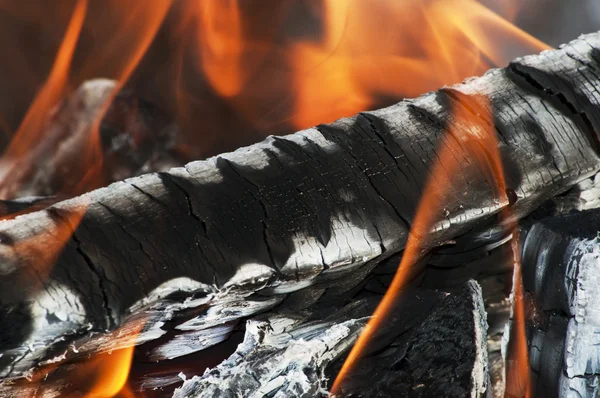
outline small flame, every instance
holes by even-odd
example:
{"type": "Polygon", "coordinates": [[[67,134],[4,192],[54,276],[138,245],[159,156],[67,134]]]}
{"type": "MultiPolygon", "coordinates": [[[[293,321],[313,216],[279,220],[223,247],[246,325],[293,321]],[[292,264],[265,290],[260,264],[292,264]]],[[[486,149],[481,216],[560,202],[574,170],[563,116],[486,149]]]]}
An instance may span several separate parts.
{"type": "Polygon", "coordinates": [[[520,256],[520,250],[518,237],[515,230],[511,244],[514,257],[513,281],[513,293],[511,310],[512,322],[510,325],[508,349],[506,361],[506,395],[513,397],[524,397],[528,398],[532,396],[532,389],[529,374],[529,359],[527,343],[526,328],[525,303],[523,293],[522,268],[520,256]]]}
{"type": "MultiPolygon", "coordinates": [[[[433,165],[422,195],[400,264],[388,290],[353,347],[331,388],[331,395],[339,395],[345,377],[349,374],[369,342],[393,309],[409,275],[410,269],[422,255],[423,248],[427,247],[430,233],[436,229],[436,223],[442,219],[440,213],[431,209],[441,209],[448,200],[447,196],[451,190],[456,190],[456,182],[450,176],[459,175],[463,159],[472,159],[473,167],[487,175],[486,181],[493,181],[491,188],[494,196],[499,198],[502,206],[506,206],[509,202],[507,197],[506,185],[501,158],[491,116],[478,106],[476,116],[462,107],[455,108],[453,114],[456,120],[465,120],[466,124],[459,129],[453,126],[447,132],[438,148],[436,161],[433,165]],[[461,152],[457,152],[456,146],[451,143],[456,140],[462,147],[461,152]]],[[[518,375],[512,375],[507,384],[513,384],[514,376],[518,376],[520,383],[516,396],[528,396],[529,387],[527,345],[524,329],[524,313],[521,300],[515,300],[515,316],[519,319],[517,337],[515,347],[518,353],[518,375]]],[[[520,262],[515,257],[515,278],[516,286],[520,286],[520,262]]],[[[505,211],[502,216],[508,222],[508,229],[513,231],[516,225],[505,211]]],[[[513,237],[513,249],[518,257],[518,241],[513,237]]],[[[464,99],[476,103],[473,99],[464,99]]],[[[520,291],[514,297],[520,297],[520,291]]]]}
{"type": "Polygon", "coordinates": [[[135,342],[145,323],[145,320],[138,320],[124,325],[112,334],[116,339],[127,340],[127,347],[108,352],[96,354],[89,360],[77,365],[75,372],[77,380],[87,383],[85,396],[88,398],[108,398],[117,397],[124,398],[135,397],[135,395],[127,383],[135,349],[135,342]]]}
{"type": "Polygon", "coordinates": [[[133,396],[131,392],[126,386],[135,347],[129,347],[117,350],[111,353],[104,353],[99,355],[85,365],[95,378],[94,384],[86,395],[89,398],[110,398],[119,394],[122,396],[133,396]]]}

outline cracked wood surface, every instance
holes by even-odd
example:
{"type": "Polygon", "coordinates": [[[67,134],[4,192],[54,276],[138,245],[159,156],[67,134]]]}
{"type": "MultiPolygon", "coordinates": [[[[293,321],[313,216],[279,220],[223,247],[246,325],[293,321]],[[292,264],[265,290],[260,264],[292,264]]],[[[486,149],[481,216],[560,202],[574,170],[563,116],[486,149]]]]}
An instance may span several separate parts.
{"type": "MultiPolygon", "coordinates": [[[[349,375],[341,393],[342,397],[483,397],[488,386],[485,336],[487,328],[480,287],[475,281],[469,281],[452,294],[423,289],[407,289],[399,300],[401,304],[377,334],[356,370],[349,375]]],[[[338,372],[344,358],[342,354],[348,350],[382,296],[372,296],[357,300],[341,308],[330,306],[315,310],[308,316],[295,313],[273,313],[258,317],[248,323],[244,340],[233,355],[216,367],[186,381],[181,388],[175,391],[174,397],[225,397],[243,391],[244,397],[328,397],[329,384],[338,372]]]]}
{"type": "Polygon", "coordinates": [[[403,249],[427,174],[439,152],[440,138],[451,128],[454,138],[444,142],[461,162],[460,173],[435,176],[437,184],[452,186],[439,213],[440,221],[426,246],[433,247],[494,223],[497,214],[509,204],[494,197],[494,184],[463,147],[460,135],[475,127],[497,135],[509,186],[515,200],[511,205],[516,216],[523,218],[547,199],[561,193],[600,170],[598,135],[600,131],[600,34],[590,34],[556,50],[515,60],[508,68],[489,71],[484,76],[380,110],[368,112],[282,137],[271,137],[258,144],[166,172],[129,179],[0,224],[0,323],[1,376],[19,376],[37,362],[67,351],[70,342],[93,331],[113,330],[138,311],[147,314],[148,324],[142,334],[146,340],[164,334],[160,324],[181,310],[210,302],[216,305],[230,293],[250,302],[256,297],[256,306],[239,306],[238,318],[269,309],[290,297],[297,297],[296,306],[303,307],[326,297],[341,296],[363,280],[376,264],[403,249]],[[156,308],[170,307],[162,315],[156,308]]]}
{"type": "Polygon", "coordinates": [[[596,209],[547,219],[534,224],[529,228],[523,244],[523,270],[524,284],[530,304],[528,334],[531,369],[537,396],[552,397],[595,397],[599,395],[600,371],[600,242],[598,235],[598,226],[600,222],[600,211],[596,209]]]}

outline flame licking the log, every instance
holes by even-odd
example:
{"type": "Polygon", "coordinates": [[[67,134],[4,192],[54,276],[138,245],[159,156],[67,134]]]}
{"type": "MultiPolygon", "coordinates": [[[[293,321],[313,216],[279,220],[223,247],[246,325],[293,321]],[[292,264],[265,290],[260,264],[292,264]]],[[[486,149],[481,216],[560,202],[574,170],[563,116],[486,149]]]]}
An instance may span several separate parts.
{"type": "MultiPolygon", "coordinates": [[[[510,213],[508,193],[501,159],[490,110],[478,105],[468,106],[458,105],[453,110],[453,118],[451,125],[439,144],[436,155],[436,161],[431,165],[430,174],[422,195],[399,267],[388,290],[350,352],[331,388],[331,396],[343,395],[343,383],[377,331],[390,313],[394,310],[399,296],[408,280],[411,268],[431,245],[436,232],[441,230],[441,225],[449,215],[444,213],[449,204],[457,200],[455,194],[461,190],[467,182],[461,178],[451,177],[462,174],[464,162],[482,172],[482,178],[490,184],[491,195],[498,200],[498,209],[503,209],[502,219],[508,231],[513,232],[512,243],[514,255],[514,275],[515,293],[513,299],[513,326],[511,330],[511,346],[508,355],[508,369],[506,383],[506,392],[515,397],[530,397],[529,365],[522,294],[522,286],[518,239],[516,233],[516,223],[510,213]]],[[[463,98],[461,102],[475,104],[485,102],[485,98],[463,98]]]]}
{"type": "MultiPolygon", "coordinates": [[[[165,0],[138,2],[108,1],[76,0],[70,10],[70,18],[51,70],[32,103],[3,158],[9,164],[35,152],[35,145],[47,138],[41,136],[48,115],[66,93],[85,80],[96,77],[109,77],[119,81],[115,93],[125,85],[140,63],[169,13],[175,15],[164,29],[175,39],[176,57],[167,61],[175,65],[176,72],[171,89],[175,93],[177,121],[181,126],[192,126],[195,135],[204,118],[211,117],[210,106],[205,104],[193,81],[199,76],[214,96],[224,102],[235,117],[262,134],[270,133],[276,125],[284,131],[308,127],[426,92],[504,64],[516,56],[548,48],[543,43],[522,31],[475,0],[443,0],[350,2],[326,0],[304,4],[293,1],[281,1],[275,6],[259,2],[242,2],[238,0],[172,2],[165,0]],[[93,51],[86,51],[81,42],[89,43],[90,37],[94,39],[93,51]]],[[[459,166],[441,143],[440,163],[433,165],[429,184],[425,190],[407,247],[392,287],[350,355],[332,391],[339,390],[344,375],[360,355],[360,351],[393,305],[394,295],[402,288],[407,270],[416,259],[439,215],[425,209],[438,208],[446,193],[438,188],[443,184],[431,184],[459,166]]],[[[469,156],[498,183],[492,190],[506,203],[503,175],[494,136],[482,131],[474,121],[471,133],[450,129],[449,134],[459,137],[469,156]]],[[[79,184],[64,195],[74,195],[99,186],[98,171],[102,166],[98,124],[111,99],[97,115],[87,146],[81,150],[80,163],[71,166],[73,172],[81,173],[79,184]]],[[[517,374],[508,376],[509,382],[527,373],[527,352],[524,343],[524,327],[518,259],[515,263],[515,329],[518,337],[517,374]]],[[[13,181],[14,167],[6,167],[0,183],[0,193],[13,181]]],[[[70,235],[83,215],[84,210],[69,221],[66,235],[70,235]]],[[[18,3],[2,4],[2,9],[16,7],[15,15],[23,15],[18,3]]],[[[527,391],[527,381],[517,383],[516,391],[527,391]]],[[[60,239],[54,252],[59,252],[69,236],[60,239]]],[[[128,363],[132,355],[124,353],[118,363],[128,363]]],[[[46,265],[43,276],[47,277],[51,267],[46,265]]],[[[229,129],[214,129],[220,135],[229,129]]],[[[473,118],[464,113],[457,118],[473,118]]],[[[35,15],[42,21],[47,15],[35,15]]],[[[220,119],[216,126],[226,126],[220,119]]],[[[114,395],[115,388],[104,396],[114,395]]],[[[447,188],[452,183],[445,178],[447,188]]]]}
{"type": "MultiPolygon", "coordinates": [[[[160,72],[163,65],[143,64],[139,71],[157,68],[157,73],[174,73],[156,100],[172,112],[192,143],[198,146],[190,151],[198,154],[226,131],[242,130],[261,135],[305,128],[394,102],[403,97],[412,97],[507,63],[510,59],[546,47],[540,41],[525,33],[475,0],[445,0],[345,2],[325,0],[307,3],[290,0],[279,2],[274,7],[263,2],[217,1],[186,1],[176,2],[153,0],[145,4],[136,2],[77,0],[72,7],[71,20],[50,72],[29,109],[3,158],[8,165],[34,151],[40,139],[47,116],[65,94],[87,79],[101,77],[116,79],[119,83],[115,92],[127,82],[149,48],[163,22],[161,41],[166,41],[175,49],[162,61],[169,72],[160,72]],[[216,112],[214,103],[225,103],[226,113],[216,112]],[[240,120],[241,126],[231,126],[231,120],[240,120]]],[[[62,194],[73,195],[101,186],[104,182],[98,180],[98,169],[103,166],[97,125],[71,171],[82,181],[62,194]]],[[[40,24],[49,18],[43,13],[27,14],[18,3],[7,2],[1,8],[40,24]]],[[[0,196],[18,177],[19,166],[5,167],[0,185],[0,196]]],[[[103,115],[101,110],[95,117],[97,124],[103,115]]],[[[516,13],[512,8],[506,14],[516,13]]]]}
{"type": "Polygon", "coordinates": [[[122,398],[132,398],[137,396],[127,384],[128,378],[130,371],[135,345],[135,341],[144,325],[144,320],[138,320],[137,322],[124,325],[113,334],[115,339],[127,340],[127,347],[108,352],[95,355],[89,360],[80,365],[75,371],[78,379],[85,380],[87,385],[85,387],[88,392],[84,395],[88,398],[109,398],[113,397],[122,398]]]}
{"type": "MultiPolygon", "coordinates": [[[[79,362],[62,366],[60,362],[51,362],[37,369],[27,376],[28,384],[21,386],[24,392],[23,396],[74,396],[90,398],[133,398],[142,396],[131,387],[128,382],[136,341],[145,323],[144,317],[128,321],[117,330],[102,338],[98,347],[99,353],[95,354],[88,358],[79,360],[79,362]],[[110,339],[111,348],[107,351],[102,344],[110,339]],[[66,377],[67,383],[63,382],[66,377]]],[[[80,349],[87,350],[90,348],[80,347],[80,349]]]]}

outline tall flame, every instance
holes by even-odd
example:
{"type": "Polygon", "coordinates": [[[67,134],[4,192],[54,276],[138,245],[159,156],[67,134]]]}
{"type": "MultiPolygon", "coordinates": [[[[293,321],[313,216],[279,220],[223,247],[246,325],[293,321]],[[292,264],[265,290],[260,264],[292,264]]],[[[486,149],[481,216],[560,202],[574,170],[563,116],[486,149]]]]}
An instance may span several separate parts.
{"type": "Polygon", "coordinates": [[[76,189],[76,194],[97,187],[99,176],[103,162],[99,130],[101,121],[113,99],[126,83],[143,57],[159,29],[171,5],[171,0],[156,0],[149,2],[125,2],[112,0],[108,2],[108,8],[116,10],[116,30],[111,32],[110,39],[105,40],[89,62],[83,65],[80,75],[86,78],[95,77],[101,74],[107,75],[117,81],[117,85],[96,117],[90,138],[87,150],[83,153],[84,163],[87,167],[87,171],[76,189]]]}
{"type": "Polygon", "coordinates": [[[243,88],[245,77],[244,66],[242,57],[244,48],[240,11],[236,0],[223,0],[218,2],[197,2],[199,20],[197,26],[200,37],[204,37],[199,46],[201,59],[201,66],[207,79],[216,92],[223,97],[228,98],[239,94],[243,88]]]}
{"type": "MultiPolygon", "coordinates": [[[[423,249],[427,245],[430,232],[435,229],[437,222],[441,219],[440,214],[449,193],[457,189],[456,184],[449,176],[460,174],[462,159],[473,159],[472,167],[477,168],[488,176],[487,181],[492,182],[492,193],[505,206],[509,204],[503,167],[494,130],[488,126],[493,126],[491,115],[474,114],[462,107],[456,107],[453,113],[455,118],[467,121],[467,125],[459,129],[453,126],[447,131],[438,147],[436,160],[433,164],[419,203],[407,243],[400,264],[389,288],[353,347],[341,369],[331,389],[332,396],[340,394],[344,379],[352,369],[374,335],[395,307],[398,297],[407,281],[410,269],[422,255],[423,249]],[[463,156],[457,156],[456,147],[450,144],[452,140],[458,140],[464,149],[463,156]]],[[[517,352],[518,373],[510,375],[507,385],[518,396],[528,396],[529,392],[527,345],[524,329],[524,313],[521,300],[515,300],[515,316],[519,319],[515,345],[517,352]]],[[[521,287],[520,266],[518,259],[518,242],[513,237],[513,249],[515,253],[515,285],[521,287]]],[[[516,226],[509,213],[504,213],[504,220],[508,223],[507,228],[512,232],[516,226]]]]}
{"type": "Polygon", "coordinates": [[[72,164],[73,173],[83,173],[80,184],[71,192],[60,192],[63,194],[74,195],[99,186],[99,175],[102,165],[102,155],[99,131],[99,124],[114,97],[127,81],[146,52],[154,38],[171,5],[171,0],[151,1],[151,6],[146,2],[124,2],[112,0],[103,3],[103,13],[111,12],[104,18],[93,19],[86,16],[89,7],[88,0],[77,0],[70,22],[47,80],[39,91],[4,155],[4,160],[8,160],[13,165],[4,173],[0,188],[10,186],[19,175],[12,170],[23,166],[14,161],[22,160],[26,154],[35,152],[37,144],[41,143],[41,135],[52,110],[64,96],[66,91],[76,83],[100,76],[112,78],[119,82],[113,93],[105,102],[101,110],[96,114],[93,127],[86,148],[81,148],[79,159],[80,164],[72,164]],[[101,43],[93,45],[91,54],[84,54],[86,50],[76,46],[83,33],[104,38],[101,43]],[[81,56],[76,68],[72,68],[75,51],[88,56],[81,56]]]}
{"type": "Polygon", "coordinates": [[[65,33],[63,41],[58,51],[54,65],[47,79],[29,109],[5,154],[8,158],[19,157],[26,153],[31,147],[33,142],[40,139],[42,128],[50,111],[62,98],[67,84],[71,63],[79,35],[81,31],[88,7],[88,0],[78,0],[76,4],[70,21],[65,33]]]}
{"type": "Polygon", "coordinates": [[[525,299],[524,301],[522,274],[522,266],[520,256],[520,249],[516,227],[511,243],[513,255],[513,287],[511,313],[512,322],[509,331],[509,339],[506,362],[506,395],[513,397],[524,397],[528,398],[532,396],[532,388],[529,373],[529,359],[527,343],[526,328],[525,299]]]}

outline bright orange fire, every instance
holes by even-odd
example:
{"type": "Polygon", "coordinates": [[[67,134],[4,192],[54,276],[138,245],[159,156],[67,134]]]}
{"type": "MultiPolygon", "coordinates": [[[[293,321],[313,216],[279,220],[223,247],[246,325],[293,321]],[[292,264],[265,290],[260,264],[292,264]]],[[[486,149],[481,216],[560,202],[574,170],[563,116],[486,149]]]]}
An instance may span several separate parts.
{"type": "Polygon", "coordinates": [[[111,398],[118,395],[124,398],[135,396],[131,390],[126,386],[135,347],[132,346],[109,353],[104,353],[99,355],[84,365],[94,379],[94,384],[86,395],[87,398],[111,398]]]}
{"type": "MultiPolygon", "coordinates": [[[[460,190],[450,176],[460,174],[462,162],[466,159],[487,176],[486,180],[495,183],[491,187],[493,196],[499,198],[501,206],[508,205],[503,168],[493,125],[493,120],[490,115],[480,114],[476,116],[461,106],[453,110],[454,119],[463,121],[458,129],[455,124],[449,130],[438,147],[436,162],[432,165],[430,175],[424,189],[413,223],[404,253],[398,269],[388,290],[350,352],[331,389],[331,395],[340,395],[344,379],[352,369],[371,339],[390,313],[395,307],[398,297],[407,281],[410,269],[422,255],[423,249],[427,247],[431,231],[435,230],[436,223],[443,219],[441,212],[443,205],[449,201],[448,195],[453,190],[460,190]],[[451,144],[455,139],[463,147],[457,152],[456,146],[451,144]],[[437,212],[431,209],[439,209],[437,212]]],[[[515,396],[528,396],[529,389],[527,345],[524,329],[524,315],[521,300],[516,300],[515,315],[519,318],[517,340],[514,345],[517,352],[518,374],[509,375],[506,386],[514,386],[515,396]],[[520,385],[516,386],[513,376],[519,378],[520,385]]],[[[515,278],[516,286],[520,286],[520,263],[515,260],[515,278]]],[[[513,238],[513,250],[518,254],[518,245],[513,238]]],[[[513,230],[515,225],[511,223],[508,227],[513,230]]],[[[511,219],[505,214],[504,220],[511,219]]]]}
{"type": "MultiPolygon", "coordinates": [[[[73,10],[51,70],[29,108],[2,160],[19,159],[35,150],[48,115],[65,94],[87,79],[99,77],[113,78],[119,82],[116,92],[125,85],[136,70],[172,8],[178,10],[166,29],[171,31],[169,46],[176,47],[176,59],[163,60],[176,65],[176,74],[169,89],[175,92],[177,122],[207,142],[228,133],[228,129],[203,129],[205,119],[218,118],[217,126],[225,126],[232,115],[244,122],[249,129],[262,133],[293,128],[303,128],[330,121],[406,97],[415,96],[504,64],[516,56],[548,48],[545,44],[522,31],[475,0],[390,0],[352,1],[323,0],[311,2],[284,1],[271,3],[234,0],[195,0],[176,2],[169,0],[126,1],[118,0],[75,0],[73,10]],[[199,77],[215,97],[222,100],[230,114],[214,114],[203,100],[207,90],[197,90],[199,77]],[[190,64],[196,73],[189,77],[190,64]]],[[[419,256],[426,237],[439,216],[425,209],[439,204],[445,194],[444,185],[430,183],[458,165],[450,154],[442,150],[440,163],[433,166],[430,182],[425,190],[403,258],[392,286],[356,344],[332,390],[339,389],[341,381],[393,304],[395,295],[404,284],[408,268],[419,256]]],[[[469,134],[457,132],[470,156],[498,182],[496,195],[505,199],[502,168],[496,150],[495,138],[475,127],[469,134]]],[[[97,117],[87,147],[81,149],[80,164],[72,165],[73,173],[82,173],[80,186],[65,195],[74,195],[99,186],[98,176],[103,163],[98,126],[110,99],[97,117]]],[[[47,278],[53,261],[80,220],[83,210],[72,216],[64,233],[57,232],[58,242],[51,256],[42,257],[45,269],[39,275],[47,278]]],[[[517,282],[515,293],[515,330],[523,329],[522,288],[517,282]]],[[[1,2],[0,8],[21,15],[24,8],[13,2],[1,2]]],[[[518,355],[519,374],[525,374],[527,350],[518,355]]],[[[516,15],[513,2],[507,2],[506,15],[516,15]]],[[[110,395],[122,383],[119,378],[108,391],[100,394],[110,395]]],[[[129,362],[131,355],[124,353],[111,358],[123,358],[119,363],[129,362]]],[[[520,265],[515,259],[515,281],[520,280],[520,265]]],[[[10,183],[10,171],[3,176],[0,187],[10,183]]],[[[38,15],[40,24],[47,23],[47,15],[38,15]]],[[[524,329],[518,332],[519,340],[524,341],[524,329]]]]}
{"type": "Polygon", "coordinates": [[[99,131],[100,123],[111,102],[125,84],[137,66],[151,44],[171,5],[171,0],[156,0],[148,2],[125,2],[117,0],[106,1],[106,6],[116,12],[116,28],[102,44],[97,54],[94,55],[90,62],[82,67],[80,74],[88,78],[99,76],[108,76],[116,80],[118,84],[96,119],[90,138],[88,147],[83,156],[84,160],[83,165],[87,167],[86,172],[77,188],[75,193],[85,192],[98,186],[103,160],[99,131]]]}
{"type": "Polygon", "coordinates": [[[475,0],[441,0],[348,2],[328,0],[312,3],[311,7],[320,24],[318,39],[310,38],[288,39],[285,22],[295,8],[282,5],[270,13],[269,29],[277,29],[279,36],[260,28],[262,14],[249,11],[237,0],[199,2],[186,10],[187,22],[197,28],[195,42],[200,69],[215,92],[229,103],[248,122],[259,127],[279,113],[296,128],[304,128],[373,108],[383,98],[397,98],[414,96],[486,71],[491,67],[504,65],[517,55],[545,48],[545,44],[522,31],[475,0]]]}
{"type": "Polygon", "coordinates": [[[6,152],[4,156],[13,157],[17,157],[21,156],[29,150],[34,142],[38,139],[45,121],[44,115],[48,115],[50,111],[60,100],[63,97],[70,69],[71,62],[75,48],[86,14],[88,4],[86,0],[78,0],[76,4],[62,43],[58,51],[54,65],[45,83],[40,90],[6,152]]]}
{"type": "MultiPolygon", "coordinates": [[[[538,40],[525,33],[475,0],[437,0],[348,2],[331,0],[308,2],[283,1],[267,5],[262,2],[242,2],[238,0],[172,2],[168,0],[151,0],[140,2],[77,0],[71,21],[51,72],[24,119],[4,158],[18,158],[35,146],[47,115],[65,94],[86,79],[101,77],[113,78],[119,81],[119,89],[127,82],[154,39],[161,24],[166,20],[165,35],[174,49],[163,62],[176,70],[169,89],[177,105],[172,108],[178,122],[191,137],[186,138],[200,146],[209,145],[236,126],[229,119],[242,120],[247,128],[261,134],[308,127],[379,106],[401,98],[414,96],[483,72],[494,66],[502,66],[514,57],[547,47],[538,40]],[[206,100],[206,85],[226,106],[229,114],[214,111],[215,105],[206,100]],[[171,8],[171,19],[165,19],[171,8]]],[[[98,133],[90,136],[88,148],[81,149],[81,163],[72,169],[86,172],[79,187],[66,195],[73,195],[99,186],[98,175],[102,162],[98,133]]],[[[19,15],[25,12],[17,5],[7,3],[0,7],[19,15]]],[[[515,15],[514,1],[503,2],[506,15],[515,15]]],[[[10,183],[10,172],[6,172],[4,184],[10,183]]],[[[46,22],[46,15],[38,15],[39,22],[46,22]]]]}

